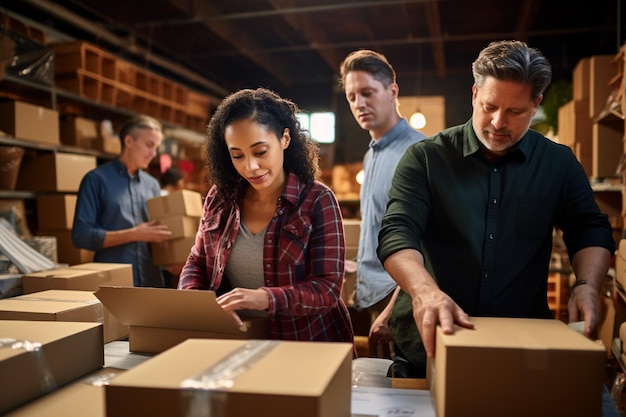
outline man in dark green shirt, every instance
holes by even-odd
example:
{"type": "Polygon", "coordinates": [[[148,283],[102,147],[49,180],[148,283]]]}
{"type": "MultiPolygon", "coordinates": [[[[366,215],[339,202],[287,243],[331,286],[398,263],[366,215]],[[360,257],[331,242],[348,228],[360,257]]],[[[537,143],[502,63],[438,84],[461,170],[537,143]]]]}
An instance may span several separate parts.
{"type": "Polygon", "coordinates": [[[568,304],[569,321],[585,320],[584,334],[594,338],[598,322],[598,293],[606,275],[615,246],[608,217],[600,212],[585,172],[569,148],[528,129],[551,79],[551,67],[540,52],[518,41],[493,42],[482,51],[473,65],[472,119],[464,125],[451,128],[410,147],[398,165],[389,195],[390,199],[379,236],[378,254],[386,269],[403,290],[395,304],[390,324],[399,357],[407,359],[417,376],[424,376],[426,357],[435,355],[435,326],[440,325],[445,333],[453,333],[455,324],[472,329],[471,316],[552,318],[547,301],[547,281],[554,225],[561,229],[577,281],[568,304]]]}

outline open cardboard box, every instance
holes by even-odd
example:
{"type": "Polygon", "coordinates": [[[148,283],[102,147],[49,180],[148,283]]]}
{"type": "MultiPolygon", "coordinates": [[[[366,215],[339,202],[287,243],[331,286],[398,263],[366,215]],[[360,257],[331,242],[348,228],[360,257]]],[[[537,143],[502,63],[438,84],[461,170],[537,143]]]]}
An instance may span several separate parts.
{"type": "Polygon", "coordinates": [[[124,324],[129,325],[129,348],[131,352],[159,353],[189,338],[242,339],[267,339],[266,321],[262,319],[247,319],[242,317],[248,329],[242,331],[228,314],[217,304],[215,292],[202,290],[184,290],[144,287],[124,287],[102,286],[96,295],[107,309],[124,324]]]}
{"type": "Polygon", "coordinates": [[[162,416],[175,417],[198,416],[241,417],[247,416],[262,417],[349,417],[351,404],[351,381],[352,347],[350,343],[251,340],[222,340],[190,339],[115,377],[105,388],[107,417],[145,417],[162,416]]]}

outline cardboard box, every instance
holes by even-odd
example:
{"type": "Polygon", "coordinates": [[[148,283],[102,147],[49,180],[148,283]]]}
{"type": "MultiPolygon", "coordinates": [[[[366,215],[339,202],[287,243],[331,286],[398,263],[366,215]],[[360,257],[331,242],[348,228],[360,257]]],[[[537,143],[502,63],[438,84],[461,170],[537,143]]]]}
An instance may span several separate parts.
{"type": "Polygon", "coordinates": [[[443,334],[441,327],[437,327],[435,359],[428,366],[428,379],[438,417],[475,416],[485,417],[546,416],[556,417],[577,416],[597,417],[601,415],[603,382],[607,356],[603,346],[588,339],[558,320],[499,318],[472,318],[475,330],[457,328],[453,335],[443,334]]]}
{"type": "Polygon", "coordinates": [[[38,292],[27,294],[4,300],[0,300],[0,319],[21,320],[66,321],[103,323],[104,343],[128,337],[129,331],[128,326],[121,324],[102,304],[92,291],[64,290],[46,290],[38,292]]]}
{"type": "Polygon", "coordinates": [[[17,101],[0,102],[0,130],[18,139],[56,145],[60,145],[59,120],[58,112],[52,109],[23,102],[17,101]]]}
{"type": "Polygon", "coordinates": [[[60,138],[62,143],[67,145],[79,147],[85,149],[96,149],[97,141],[99,134],[99,122],[81,117],[63,117],[60,121],[60,138]]]}
{"type": "MultiPolygon", "coordinates": [[[[559,142],[570,147],[573,151],[577,151],[575,144],[580,143],[577,157],[591,160],[592,156],[592,120],[589,116],[589,104],[588,100],[571,100],[558,109],[558,121],[559,125],[558,138],[559,142]]],[[[585,167],[589,176],[591,172],[591,167],[585,167]]]]}
{"type": "Polygon", "coordinates": [[[73,226],[73,221],[77,197],[75,194],[61,194],[59,195],[47,195],[37,197],[37,212],[38,228],[46,230],[71,230],[73,226]]]}
{"type": "Polygon", "coordinates": [[[626,302],[626,239],[621,239],[619,242],[615,258],[615,265],[616,275],[615,279],[616,283],[616,288],[618,293],[626,302]]]}
{"type": "Polygon", "coordinates": [[[614,61],[615,54],[610,55],[595,55],[590,57],[589,64],[589,79],[590,83],[589,90],[589,117],[594,118],[600,114],[606,108],[608,99],[611,93],[612,86],[608,82],[615,77],[618,72],[616,63],[614,61]]]}
{"type": "Polygon", "coordinates": [[[227,339],[262,339],[267,337],[266,323],[264,319],[246,320],[247,330],[243,331],[238,328],[230,316],[218,305],[213,291],[187,290],[141,287],[110,287],[102,286],[96,294],[106,308],[124,324],[129,325],[129,350],[134,352],[159,353],[191,337],[227,339]]]}
{"type": "Polygon", "coordinates": [[[344,274],[344,279],[341,291],[341,297],[347,307],[352,307],[356,304],[354,300],[356,292],[356,272],[350,272],[344,274]]]}
{"type": "Polygon", "coordinates": [[[0,320],[0,333],[3,347],[0,351],[0,393],[0,413],[6,412],[16,407],[50,392],[76,379],[101,368],[104,364],[104,353],[102,331],[102,324],[95,323],[0,320]]]}
{"type": "Polygon", "coordinates": [[[77,192],[81,181],[85,174],[91,170],[96,168],[96,157],[94,156],[55,152],[55,153],[42,154],[32,158],[23,158],[22,165],[19,173],[16,189],[23,190],[53,192],[77,192]]]}
{"type": "Polygon", "coordinates": [[[99,134],[96,143],[96,148],[102,152],[114,155],[119,155],[121,152],[121,142],[118,135],[114,134],[114,129],[110,120],[103,120],[99,126],[99,134]]]}
{"type": "Polygon", "coordinates": [[[361,220],[355,219],[344,219],[343,221],[345,242],[346,247],[358,247],[360,231],[361,220]]]}
{"type": "Polygon", "coordinates": [[[593,154],[592,165],[592,177],[596,178],[617,177],[621,177],[622,162],[621,158],[624,153],[624,134],[623,127],[620,129],[615,129],[611,125],[599,123],[594,123],[592,129],[592,149],[593,154]]]}
{"type": "Polygon", "coordinates": [[[346,246],[345,251],[345,259],[347,260],[351,260],[356,262],[358,253],[358,246],[346,246]]]}
{"type": "Polygon", "coordinates": [[[103,323],[103,307],[101,303],[92,292],[84,291],[49,290],[41,292],[27,294],[7,299],[0,300],[0,320],[25,320],[58,321],[90,322],[103,323]]]}
{"type": "Polygon", "coordinates": [[[588,100],[589,96],[590,80],[590,58],[586,57],[579,60],[575,67],[573,71],[572,78],[572,92],[574,100],[588,100]]]}
{"type": "Polygon", "coordinates": [[[41,235],[52,236],[56,237],[57,243],[57,252],[58,262],[72,265],[90,262],[92,262],[94,258],[94,252],[89,250],[76,248],[72,243],[71,230],[38,230],[36,234],[41,235]]]}
{"type": "Polygon", "coordinates": [[[184,265],[195,242],[195,237],[187,237],[155,243],[150,243],[153,262],[156,265],[163,266],[180,265],[184,265]]]}
{"type": "Polygon", "coordinates": [[[60,268],[44,271],[24,274],[22,278],[22,285],[24,294],[52,289],[93,291],[97,291],[101,285],[120,286],[132,285],[133,281],[132,276],[132,266],[129,264],[87,263],[65,268],[60,268]]]}
{"type": "Polygon", "coordinates": [[[196,217],[202,217],[202,198],[199,192],[188,190],[180,190],[169,193],[167,196],[160,196],[147,200],[147,208],[151,219],[159,219],[170,216],[178,215],[196,217]]]}
{"type": "Polygon", "coordinates": [[[0,274],[0,299],[8,298],[20,295],[23,293],[22,288],[22,280],[21,282],[22,274],[20,273],[16,273],[14,274],[0,274]]]}
{"type": "Polygon", "coordinates": [[[99,417],[105,417],[105,397],[104,386],[118,375],[125,371],[107,367],[90,374],[47,395],[29,403],[3,416],[6,417],[99,417]]]}
{"type": "MultiPolygon", "coordinates": [[[[89,262],[87,263],[83,263],[71,266],[70,269],[86,270],[91,271],[97,271],[102,277],[102,285],[129,286],[133,286],[133,271],[132,264],[122,263],[89,262]]],[[[100,288],[94,288],[94,292],[100,288]]]]}
{"type": "Polygon", "coordinates": [[[195,238],[197,233],[200,221],[200,217],[196,217],[176,215],[174,216],[170,216],[159,218],[157,223],[167,226],[172,233],[172,234],[168,240],[184,238],[195,238]]]}
{"type": "Polygon", "coordinates": [[[352,345],[347,343],[276,341],[238,341],[190,339],[118,376],[105,387],[107,417],[151,417],[156,416],[181,417],[198,414],[198,406],[205,411],[202,415],[218,415],[222,417],[240,417],[244,416],[265,417],[346,417],[350,415],[351,385],[352,345]]]}

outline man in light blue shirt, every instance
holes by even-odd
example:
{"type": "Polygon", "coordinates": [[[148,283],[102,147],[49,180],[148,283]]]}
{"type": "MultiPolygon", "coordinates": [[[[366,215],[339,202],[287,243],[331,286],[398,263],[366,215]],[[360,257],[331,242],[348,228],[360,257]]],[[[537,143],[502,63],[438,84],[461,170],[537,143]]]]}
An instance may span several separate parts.
{"type": "Polygon", "coordinates": [[[388,193],[397,163],[409,146],[425,138],[421,132],[414,130],[398,112],[398,101],[399,87],[396,82],[396,73],[384,55],[368,50],[359,50],[353,52],[345,58],[340,67],[341,83],[354,118],[363,129],[369,131],[371,140],[363,161],[364,177],[360,193],[361,225],[357,258],[357,279],[355,301],[357,309],[366,309],[370,313],[371,325],[369,337],[371,345],[388,346],[391,338],[387,322],[392,307],[397,285],[383,267],[377,256],[378,234],[388,201],[388,193]]]}
{"type": "Polygon", "coordinates": [[[167,227],[148,220],[146,200],[160,195],[160,183],[153,177],[144,171],[155,156],[162,139],[161,123],[149,116],[137,116],[127,123],[120,131],[122,146],[121,154],[112,161],[104,164],[91,171],[82,179],[78,194],[72,233],[73,244],[77,247],[95,251],[94,262],[127,263],[133,265],[134,286],[163,287],[163,279],[160,269],[153,264],[148,242],[160,242],[172,235],[167,227]]]}

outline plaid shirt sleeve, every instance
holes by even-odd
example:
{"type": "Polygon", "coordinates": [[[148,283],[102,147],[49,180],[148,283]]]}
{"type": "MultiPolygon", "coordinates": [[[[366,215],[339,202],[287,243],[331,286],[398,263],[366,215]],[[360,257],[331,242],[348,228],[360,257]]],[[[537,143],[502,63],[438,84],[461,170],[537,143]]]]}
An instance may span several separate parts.
{"type": "Polygon", "coordinates": [[[269,254],[267,250],[265,259],[276,264],[274,271],[268,272],[275,282],[275,286],[265,288],[270,295],[269,314],[285,314],[297,316],[316,314],[328,311],[337,306],[343,281],[345,249],[341,212],[334,195],[330,190],[318,183],[308,191],[299,207],[289,207],[286,203],[284,209],[287,213],[291,208],[292,214],[278,221],[275,229],[267,232],[279,235],[271,239],[278,242],[277,255],[269,254]]]}

